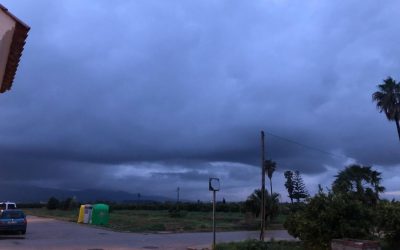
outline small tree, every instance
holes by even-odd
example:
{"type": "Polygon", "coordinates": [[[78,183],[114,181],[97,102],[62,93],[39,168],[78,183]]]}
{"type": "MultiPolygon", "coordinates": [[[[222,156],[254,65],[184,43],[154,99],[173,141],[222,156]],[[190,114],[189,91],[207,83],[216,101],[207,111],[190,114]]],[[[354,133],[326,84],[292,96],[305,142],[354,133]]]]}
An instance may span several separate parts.
{"type": "Polygon", "coordinates": [[[293,200],[294,184],[293,175],[293,171],[288,170],[284,172],[284,175],[286,179],[285,186],[288,192],[288,196],[290,199],[292,204],[293,204],[293,200]]]}
{"type": "Polygon", "coordinates": [[[58,208],[59,207],[59,203],[60,203],[58,199],[54,197],[53,197],[49,198],[49,199],[47,203],[47,209],[52,210],[54,210],[58,208]]]}
{"type": "MultiPolygon", "coordinates": [[[[270,196],[268,191],[266,189],[265,193],[266,205],[265,204],[266,212],[265,219],[266,221],[269,217],[271,219],[277,216],[279,209],[279,194],[275,193],[274,192],[272,196],[270,196]]],[[[260,189],[256,189],[247,199],[245,203],[245,210],[250,212],[257,217],[260,215],[261,209],[261,195],[262,193],[260,189]]]]}
{"type": "Polygon", "coordinates": [[[62,201],[60,201],[59,205],[59,209],[60,208],[64,210],[70,210],[78,207],[78,205],[74,197],[68,197],[68,198],[62,201]]]}
{"type": "Polygon", "coordinates": [[[293,198],[296,199],[297,202],[300,202],[301,199],[304,199],[308,197],[309,195],[303,180],[301,176],[299,171],[295,171],[293,177],[293,198]]]}

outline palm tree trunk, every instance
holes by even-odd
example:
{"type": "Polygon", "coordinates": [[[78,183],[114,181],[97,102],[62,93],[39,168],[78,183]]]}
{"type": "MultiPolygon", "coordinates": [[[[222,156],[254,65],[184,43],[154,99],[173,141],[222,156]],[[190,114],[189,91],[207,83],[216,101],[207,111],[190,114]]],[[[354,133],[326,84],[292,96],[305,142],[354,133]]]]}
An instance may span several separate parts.
{"type": "Polygon", "coordinates": [[[273,195],[272,188],[272,178],[270,178],[270,190],[271,194],[270,198],[271,196],[270,200],[271,204],[270,203],[271,208],[270,217],[270,222],[272,222],[272,207],[273,201],[273,197],[272,193],[273,195]]]}
{"type": "Polygon", "coordinates": [[[272,188],[272,180],[270,177],[270,188],[271,198],[273,193],[272,188]]]}
{"type": "Polygon", "coordinates": [[[399,120],[398,116],[395,117],[396,121],[395,119],[398,134],[399,138],[400,141],[400,127],[399,120]]]}

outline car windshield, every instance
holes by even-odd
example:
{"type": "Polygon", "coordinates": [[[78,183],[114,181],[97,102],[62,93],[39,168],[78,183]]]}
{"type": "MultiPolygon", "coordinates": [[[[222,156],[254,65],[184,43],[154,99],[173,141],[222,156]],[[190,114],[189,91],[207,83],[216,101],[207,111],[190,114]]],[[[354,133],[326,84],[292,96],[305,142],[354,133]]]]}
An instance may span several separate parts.
{"type": "Polygon", "coordinates": [[[25,217],[23,213],[19,211],[15,211],[9,212],[11,211],[5,211],[4,213],[3,211],[1,218],[4,219],[16,219],[23,218],[25,217]]]}

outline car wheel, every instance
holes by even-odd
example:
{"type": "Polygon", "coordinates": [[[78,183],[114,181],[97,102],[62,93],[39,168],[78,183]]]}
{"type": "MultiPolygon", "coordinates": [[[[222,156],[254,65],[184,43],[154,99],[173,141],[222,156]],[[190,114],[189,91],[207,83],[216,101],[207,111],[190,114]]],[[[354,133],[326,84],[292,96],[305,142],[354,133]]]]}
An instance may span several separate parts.
{"type": "Polygon", "coordinates": [[[26,230],[23,230],[22,229],[21,234],[25,235],[26,234],[26,230]]]}

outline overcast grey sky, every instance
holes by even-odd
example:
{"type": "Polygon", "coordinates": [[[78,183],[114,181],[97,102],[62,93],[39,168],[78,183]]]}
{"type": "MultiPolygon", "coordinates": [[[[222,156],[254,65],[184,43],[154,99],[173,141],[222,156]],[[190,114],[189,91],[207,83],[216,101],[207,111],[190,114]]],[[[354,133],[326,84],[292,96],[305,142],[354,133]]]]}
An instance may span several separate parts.
{"type": "Polygon", "coordinates": [[[2,4],[32,27],[12,91],[0,96],[0,181],[10,183],[27,183],[38,186],[73,189],[90,188],[108,188],[155,195],[173,196],[177,186],[181,187],[183,199],[210,199],[207,184],[209,176],[221,177],[222,189],[219,195],[229,200],[243,199],[259,186],[259,135],[261,130],[300,142],[329,153],[313,150],[267,135],[267,157],[277,161],[278,169],[274,176],[274,189],[285,197],[283,170],[298,169],[303,173],[308,188],[313,192],[319,183],[329,187],[334,175],[347,164],[354,162],[372,165],[383,172],[384,183],[390,195],[400,194],[400,154],[395,125],[377,111],[370,98],[378,84],[389,75],[400,80],[400,1],[326,1],[258,0],[253,1],[211,0],[186,1],[120,0],[115,1],[97,0],[3,0],[2,4]]]}

